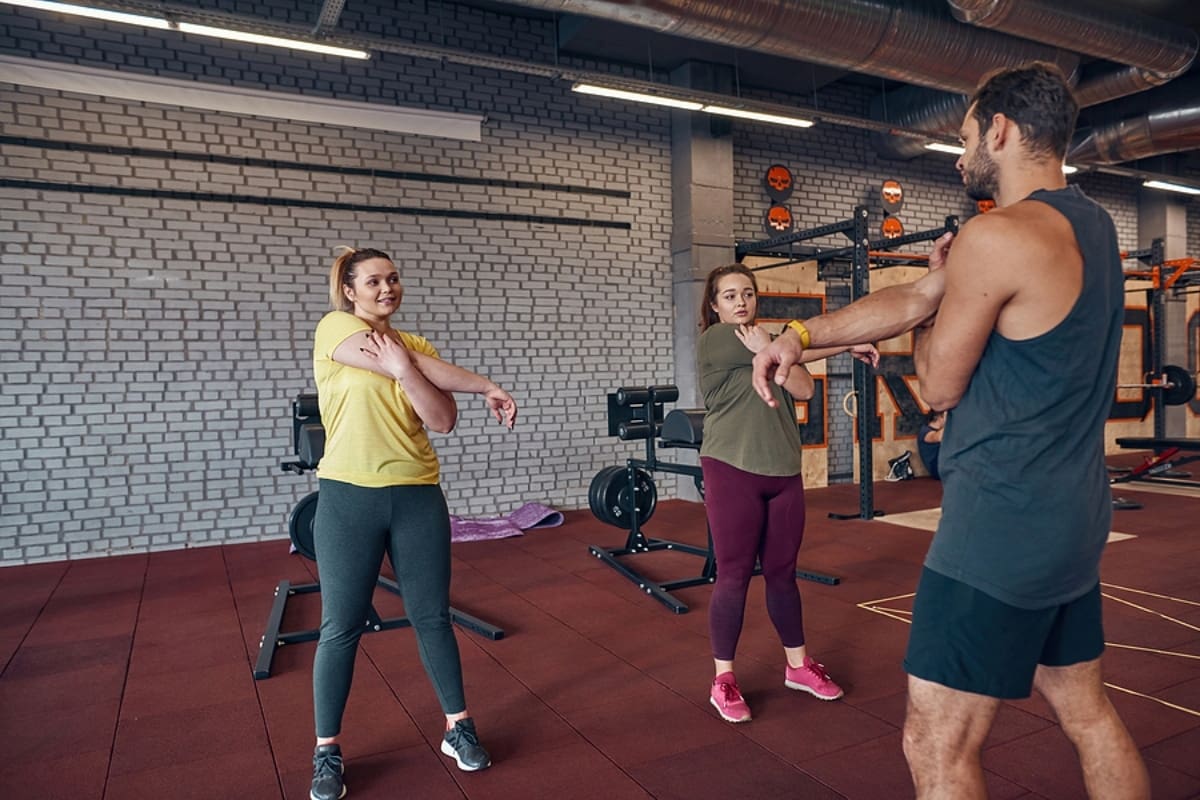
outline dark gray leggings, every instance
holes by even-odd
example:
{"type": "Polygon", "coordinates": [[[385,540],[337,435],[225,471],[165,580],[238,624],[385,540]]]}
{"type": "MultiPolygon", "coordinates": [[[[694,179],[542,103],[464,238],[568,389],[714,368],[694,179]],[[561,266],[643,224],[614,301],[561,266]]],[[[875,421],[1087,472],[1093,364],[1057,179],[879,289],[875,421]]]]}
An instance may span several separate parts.
{"type": "Polygon", "coordinates": [[[415,630],[420,656],[445,714],[455,714],[465,710],[460,654],[449,616],[450,523],[445,498],[439,485],[425,485],[367,488],[321,478],[314,527],[314,545],[318,564],[322,603],[320,637],[315,656],[313,681],[316,734],[320,739],[340,734],[343,714],[352,681],[357,645],[365,627],[384,552],[387,552],[403,595],[405,611],[415,630]]]}

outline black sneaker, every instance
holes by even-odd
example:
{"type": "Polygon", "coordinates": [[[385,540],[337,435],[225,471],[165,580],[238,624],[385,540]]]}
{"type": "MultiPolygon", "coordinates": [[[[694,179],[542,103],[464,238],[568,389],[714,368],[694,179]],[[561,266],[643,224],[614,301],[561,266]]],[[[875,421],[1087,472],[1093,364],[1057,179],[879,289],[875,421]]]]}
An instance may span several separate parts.
{"type": "Polygon", "coordinates": [[[344,769],[340,746],[336,744],[318,746],[315,751],[313,762],[313,778],[310,793],[311,800],[338,800],[346,795],[346,789],[342,777],[344,769]]]}
{"type": "Polygon", "coordinates": [[[460,770],[467,771],[476,771],[489,767],[491,763],[490,757],[486,750],[480,745],[476,732],[473,720],[468,717],[457,721],[453,729],[445,733],[441,748],[442,753],[455,759],[460,770]]]}

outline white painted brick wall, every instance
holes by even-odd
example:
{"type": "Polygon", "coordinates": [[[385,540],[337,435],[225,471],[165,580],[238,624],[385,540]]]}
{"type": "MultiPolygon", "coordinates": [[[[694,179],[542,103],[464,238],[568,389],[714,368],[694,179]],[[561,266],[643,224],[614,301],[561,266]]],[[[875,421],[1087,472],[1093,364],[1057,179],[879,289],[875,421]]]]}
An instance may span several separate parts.
{"type": "MultiPolygon", "coordinates": [[[[325,277],[335,244],[370,244],[392,252],[407,287],[400,323],[427,336],[455,363],[487,373],[514,391],[522,403],[520,426],[510,434],[491,421],[474,398],[461,398],[462,420],[451,436],[435,436],[451,508],[460,515],[493,515],[533,499],[566,508],[583,507],[592,474],[640,449],[607,438],[605,395],[616,386],[672,381],[669,120],[667,113],[575,96],[565,83],[384,54],[364,64],[8,10],[0,18],[0,53],[259,88],[289,88],[315,95],[486,114],[482,143],[468,143],[204,112],[0,85],[0,136],[113,147],[113,154],[0,143],[0,178],[65,184],[64,190],[0,189],[0,565],[281,537],[293,504],[316,483],[278,470],[291,455],[290,402],[311,388],[311,334],[325,306],[325,277]],[[630,230],[177,198],[116,196],[82,192],[88,186],[398,205],[628,222],[630,230]],[[465,186],[320,171],[331,166],[472,176],[627,191],[629,199],[508,186],[465,186]],[[272,167],[120,153],[129,147],[285,162],[272,167]]],[[[913,230],[966,209],[948,157],[900,164],[876,160],[866,134],[823,126],[802,133],[739,125],[734,127],[737,237],[759,236],[764,200],[759,184],[764,166],[777,160],[794,168],[805,203],[792,202],[801,226],[837,221],[857,202],[870,202],[884,177],[897,177],[911,189],[903,220],[913,230]]],[[[381,15],[366,1],[347,4],[341,25],[399,38],[554,63],[554,22],[543,17],[515,18],[431,0],[381,15]]],[[[294,1],[230,2],[208,6],[311,25],[318,5],[294,1]]],[[[1095,179],[1126,240],[1137,243],[1133,190],[1116,179],[1095,179]]],[[[862,114],[866,93],[821,94],[822,107],[862,114]]]]}

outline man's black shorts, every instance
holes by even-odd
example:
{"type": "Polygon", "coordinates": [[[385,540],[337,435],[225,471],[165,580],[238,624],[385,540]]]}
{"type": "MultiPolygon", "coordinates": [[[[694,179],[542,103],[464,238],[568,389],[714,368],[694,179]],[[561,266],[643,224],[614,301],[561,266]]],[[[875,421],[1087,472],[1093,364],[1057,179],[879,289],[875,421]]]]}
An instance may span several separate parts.
{"type": "Polygon", "coordinates": [[[913,622],[904,667],[908,674],[955,689],[1002,699],[1016,699],[1030,696],[1037,665],[1066,666],[1099,658],[1104,648],[1099,584],[1075,601],[1045,609],[1031,610],[1010,606],[971,586],[924,567],[914,603],[913,622]]]}

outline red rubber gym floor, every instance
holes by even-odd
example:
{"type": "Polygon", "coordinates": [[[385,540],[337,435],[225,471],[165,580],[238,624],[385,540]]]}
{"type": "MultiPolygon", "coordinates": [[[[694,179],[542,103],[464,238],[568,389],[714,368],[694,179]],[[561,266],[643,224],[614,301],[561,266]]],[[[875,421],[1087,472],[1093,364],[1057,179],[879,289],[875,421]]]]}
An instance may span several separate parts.
{"type": "MultiPolygon", "coordinates": [[[[506,638],[493,642],[460,630],[469,704],[495,765],[484,773],[460,773],[438,750],[443,720],[419,662],[411,629],[365,635],[343,733],[348,798],[494,799],[600,798],[901,798],[913,796],[899,741],[906,689],[901,665],[912,593],[930,532],[881,519],[833,521],[827,511],[857,512],[858,488],[841,486],[809,491],[809,527],[799,566],[841,577],[840,586],[801,582],[810,650],[846,689],[845,699],[828,704],[784,688],[781,654],[764,609],[760,581],[753,583],[737,673],[756,719],[738,727],[721,721],[707,702],[711,670],[706,631],[708,586],[679,590],[691,613],[675,615],[588,553],[587,545],[620,546],[626,534],[581,511],[567,512],[565,525],[503,540],[455,545],[454,605],[505,628],[506,638]]],[[[311,642],[286,646],[277,653],[271,678],[255,682],[252,669],[275,585],[284,578],[298,584],[313,580],[315,568],[279,541],[0,569],[0,733],[6,754],[0,766],[0,798],[82,799],[306,798],[311,777],[311,642]]],[[[1200,491],[1184,497],[1118,488],[1145,508],[1115,513],[1114,529],[1134,537],[1110,543],[1103,562],[1109,692],[1147,760],[1156,800],[1200,797],[1200,491]]],[[[1053,723],[1049,708],[1037,698],[1004,704],[983,755],[992,798],[1075,798],[1085,796],[1072,748],[1053,723]]],[[[647,527],[648,536],[704,544],[702,506],[663,501],[647,527]]],[[[891,515],[937,507],[941,484],[919,480],[876,484],[876,506],[891,515]]],[[[698,557],[669,552],[634,556],[628,563],[661,581],[694,575],[702,564],[698,557]]],[[[284,630],[316,626],[320,600],[311,593],[290,600],[284,630]]],[[[402,613],[399,599],[380,590],[376,605],[384,617],[402,613]]]]}

